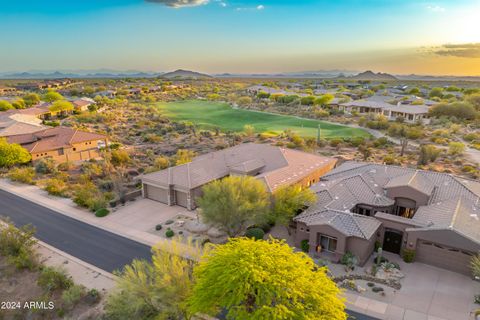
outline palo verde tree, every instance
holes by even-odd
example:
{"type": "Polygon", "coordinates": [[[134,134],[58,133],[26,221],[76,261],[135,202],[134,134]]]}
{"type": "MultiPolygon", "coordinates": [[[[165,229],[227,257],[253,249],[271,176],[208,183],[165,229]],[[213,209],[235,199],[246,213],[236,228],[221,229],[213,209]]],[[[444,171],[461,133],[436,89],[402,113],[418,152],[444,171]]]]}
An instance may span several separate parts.
{"type": "Polygon", "coordinates": [[[340,290],[326,274],[326,268],[319,268],[310,257],[303,253],[295,251],[283,241],[272,239],[267,241],[242,238],[234,238],[224,245],[212,246],[210,252],[203,257],[199,264],[194,270],[195,283],[189,303],[190,314],[202,313],[216,315],[225,309],[227,319],[247,320],[266,319],[285,319],[346,320],[346,316],[344,303],[340,295],[340,290]]]}
{"type": "Polygon", "coordinates": [[[110,320],[137,319],[183,319],[187,320],[191,318],[187,308],[187,298],[190,297],[193,285],[193,269],[202,254],[208,252],[208,248],[203,249],[198,245],[189,240],[186,244],[176,240],[159,242],[153,249],[152,262],[144,260],[134,260],[131,264],[126,266],[122,272],[117,272],[117,286],[115,291],[109,295],[106,305],[106,319],[110,320]]]}
{"type": "Polygon", "coordinates": [[[4,138],[0,138],[0,167],[10,167],[17,164],[24,164],[30,162],[31,156],[27,150],[17,144],[9,144],[4,138]]]}
{"type": "Polygon", "coordinates": [[[273,202],[271,216],[272,214],[272,220],[277,224],[287,227],[288,232],[290,233],[290,229],[288,227],[291,221],[300,211],[302,209],[315,203],[316,201],[316,195],[308,188],[305,189],[298,185],[293,185],[291,186],[285,186],[276,190],[273,195],[273,202]]]}
{"type": "Polygon", "coordinates": [[[227,233],[230,237],[234,237],[243,233],[250,223],[259,222],[263,221],[267,218],[270,202],[270,196],[267,191],[265,186],[261,181],[249,176],[231,176],[223,179],[214,181],[203,187],[203,195],[196,200],[201,210],[201,214],[205,221],[216,226],[227,233]]]}

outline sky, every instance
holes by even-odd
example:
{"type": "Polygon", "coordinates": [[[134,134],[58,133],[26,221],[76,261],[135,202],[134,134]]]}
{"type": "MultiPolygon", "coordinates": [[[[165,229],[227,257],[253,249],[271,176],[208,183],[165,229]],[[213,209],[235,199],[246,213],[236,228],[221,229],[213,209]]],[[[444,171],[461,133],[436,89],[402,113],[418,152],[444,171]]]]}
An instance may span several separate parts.
{"type": "Polygon", "coordinates": [[[45,1],[31,0],[15,1],[0,0],[0,72],[44,70],[89,70],[104,69],[166,72],[180,68],[210,73],[268,73],[331,70],[341,70],[386,72],[394,74],[480,75],[480,0],[442,0],[434,1],[412,0],[226,0],[55,0],[45,1]]]}

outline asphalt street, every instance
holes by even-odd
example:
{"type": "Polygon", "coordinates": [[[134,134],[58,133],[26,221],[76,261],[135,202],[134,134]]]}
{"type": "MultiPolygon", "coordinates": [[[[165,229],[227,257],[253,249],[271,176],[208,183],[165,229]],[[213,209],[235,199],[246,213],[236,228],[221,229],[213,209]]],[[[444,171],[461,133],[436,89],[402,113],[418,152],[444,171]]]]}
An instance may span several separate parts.
{"type": "Polygon", "coordinates": [[[74,219],[0,189],[0,216],[8,217],[18,226],[30,224],[36,227],[36,238],[58,249],[108,272],[119,269],[128,264],[135,258],[149,259],[151,255],[149,246],[145,245],[74,219]]]}

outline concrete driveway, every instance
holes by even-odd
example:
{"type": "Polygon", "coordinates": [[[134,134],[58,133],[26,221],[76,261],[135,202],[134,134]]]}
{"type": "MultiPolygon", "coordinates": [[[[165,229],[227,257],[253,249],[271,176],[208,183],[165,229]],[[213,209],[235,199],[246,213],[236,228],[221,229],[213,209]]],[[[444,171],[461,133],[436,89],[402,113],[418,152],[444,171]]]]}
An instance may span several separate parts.
{"type": "Polygon", "coordinates": [[[152,232],[157,224],[163,224],[168,220],[173,219],[180,214],[188,216],[196,217],[195,212],[178,206],[169,206],[153,200],[142,198],[138,198],[134,201],[128,202],[123,206],[119,206],[114,212],[102,219],[106,222],[113,222],[136,230],[148,232],[152,232]]]}
{"type": "MultiPolygon", "coordinates": [[[[353,310],[362,312],[380,319],[399,320],[462,320],[473,319],[471,312],[479,308],[480,306],[473,303],[473,296],[480,293],[480,283],[466,276],[421,263],[404,263],[398,255],[386,253],[384,254],[390,261],[399,263],[401,271],[405,274],[405,278],[401,280],[402,286],[401,290],[395,292],[388,301],[381,301],[353,293],[348,290],[345,294],[353,310]]],[[[369,261],[367,267],[372,263],[369,261]]]]}
{"type": "Polygon", "coordinates": [[[473,302],[474,295],[480,293],[480,284],[466,276],[420,263],[407,264],[403,263],[402,270],[406,275],[402,283],[402,288],[395,296],[391,304],[398,308],[403,308],[407,313],[408,319],[446,319],[457,320],[470,318],[470,312],[478,307],[473,302]]]}

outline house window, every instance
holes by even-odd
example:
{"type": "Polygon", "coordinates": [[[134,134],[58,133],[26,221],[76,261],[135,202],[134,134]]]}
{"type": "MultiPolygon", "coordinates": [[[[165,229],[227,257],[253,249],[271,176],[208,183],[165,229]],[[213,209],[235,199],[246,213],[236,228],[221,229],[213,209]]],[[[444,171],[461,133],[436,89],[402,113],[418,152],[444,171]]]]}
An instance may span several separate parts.
{"type": "Polygon", "coordinates": [[[323,251],[331,252],[335,252],[337,247],[337,239],[335,238],[324,235],[320,235],[320,245],[323,251]]]}

